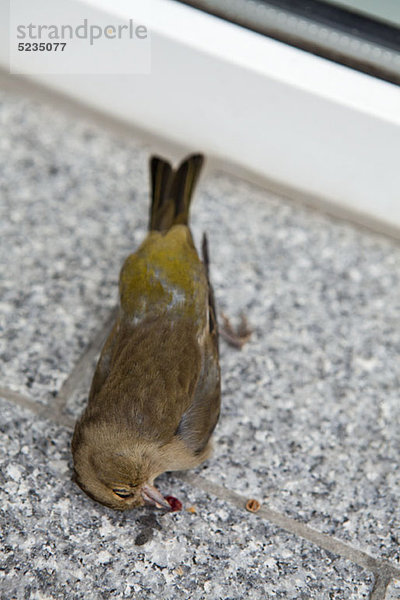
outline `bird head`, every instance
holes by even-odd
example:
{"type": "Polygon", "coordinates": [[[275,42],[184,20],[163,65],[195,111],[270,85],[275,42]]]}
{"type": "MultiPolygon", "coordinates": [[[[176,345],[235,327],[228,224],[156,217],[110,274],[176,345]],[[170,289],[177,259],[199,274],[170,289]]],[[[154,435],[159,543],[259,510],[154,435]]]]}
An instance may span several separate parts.
{"type": "Polygon", "coordinates": [[[141,441],[140,443],[134,441],[120,429],[114,427],[109,424],[101,427],[95,424],[87,425],[77,422],[72,442],[72,451],[74,459],[75,481],[89,497],[111,508],[118,510],[126,510],[146,504],[170,510],[170,506],[159,491],[154,485],[154,480],[163,470],[155,459],[157,451],[153,444],[141,441]]]}

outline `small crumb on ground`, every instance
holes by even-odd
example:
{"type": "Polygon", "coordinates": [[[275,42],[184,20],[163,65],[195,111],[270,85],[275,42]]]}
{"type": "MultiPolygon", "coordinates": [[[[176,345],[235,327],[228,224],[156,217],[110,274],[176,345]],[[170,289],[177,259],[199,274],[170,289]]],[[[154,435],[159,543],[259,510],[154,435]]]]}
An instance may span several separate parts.
{"type": "Polygon", "coordinates": [[[253,513],[258,512],[259,508],[260,510],[261,505],[259,501],[255,499],[249,499],[246,504],[246,510],[253,513]]]}

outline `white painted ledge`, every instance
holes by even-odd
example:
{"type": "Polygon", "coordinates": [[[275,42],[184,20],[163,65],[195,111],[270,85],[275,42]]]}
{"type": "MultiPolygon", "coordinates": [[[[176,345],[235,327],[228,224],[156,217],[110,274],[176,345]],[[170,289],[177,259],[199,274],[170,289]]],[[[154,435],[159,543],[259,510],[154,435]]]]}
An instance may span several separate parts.
{"type": "MultiPolygon", "coordinates": [[[[134,20],[149,27],[152,46],[152,67],[150,75],[34,75],[34,80],[103,112],[184,146],[236,164],[276,184],[345,210],[396,228],[400,228],[400,88],[280,43],[170,0],[77,0],[82,6],[82,15],[95,22],[99,12],[134,20]]],[[[5,3],[0,4],[0,34],[6,39],[7,16],[3,13],[5,3]]],[[[7,50],[0,45],[0,63],[7,68],[7,50]]]]}

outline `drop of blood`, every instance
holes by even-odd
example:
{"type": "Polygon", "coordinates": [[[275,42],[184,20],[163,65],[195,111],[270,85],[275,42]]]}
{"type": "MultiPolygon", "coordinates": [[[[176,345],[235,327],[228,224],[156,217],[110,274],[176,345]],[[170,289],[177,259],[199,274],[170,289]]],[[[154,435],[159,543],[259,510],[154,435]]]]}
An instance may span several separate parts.
{"type": "Polygon", "coordinates": [[[182,508],[182,503],[176,498],[172,496],[165,496],[165,498],[169,504],[171,508],[171,511],[180,511],[182,508]]]}

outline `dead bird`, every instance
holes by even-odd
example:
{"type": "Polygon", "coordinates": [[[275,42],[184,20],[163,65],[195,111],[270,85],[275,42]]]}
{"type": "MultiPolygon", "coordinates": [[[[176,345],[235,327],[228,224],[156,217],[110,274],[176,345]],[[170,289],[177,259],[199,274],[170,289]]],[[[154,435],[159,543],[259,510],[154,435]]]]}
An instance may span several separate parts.
{"type": "Polygon", "coordinates": [[[196,466],[209,456],[211,435],[218,421],[220,409],[220,375],[216,313],[213,292],[209,279],[209,264],[207,238],[203,236],[202,261],[196,251],[188,224],[191,198],[203,164],[203,155],[197,154],[185,158],[176,171],[162,158],[152,157],[150,163],[152,189],[149,232],[141,246],[124,261],[119,280],[120,306],[116,321],[102,350],[94,375],[86,409],[76,424],[72,444],[76,482],[90,497],[107,506],[121,511],[148,503],[169,509],[170,505],[154,485],[155,478],[165,471],[189,469],[196,466]]]}

